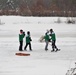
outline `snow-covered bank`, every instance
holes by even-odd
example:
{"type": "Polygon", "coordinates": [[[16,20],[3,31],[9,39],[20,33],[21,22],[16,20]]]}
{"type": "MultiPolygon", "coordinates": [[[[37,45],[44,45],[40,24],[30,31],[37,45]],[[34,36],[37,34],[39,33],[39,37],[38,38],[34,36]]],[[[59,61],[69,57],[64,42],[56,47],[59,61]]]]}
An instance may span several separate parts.
{"type": "Polygon", "coordinates": [[[12,36],[13,35],[17,35],[19,31],[21,28],[25,30],[24,31],[30,30],[31,31],[33,35],[37,36],[38,35],[39,36],[40,34],[40,36],[45,33],[47,29],[53,28],[57,34],[58,35],[63,37],[64,35],[64,37],[67,36],[67,37],[71,36],[75,36],[76,38],[76,29],[75,31],[76,27],[75,24],[69,24],[65,23],[65,22],[67,18],[63,17],[60,18],[62,22],[63,23],[55,23],[55,21],[56,21],[58,17],[26,17],[16,16],[18,17],[14,16],[7,16],[9,17],[5,16],[1,16],[0,19],[2,23],[5,23],[2,25],[0,25],[0,32],[2,36],[3,34],[5,34],[3,35],[8,34],[12,36]],[[10,34],[11,33],[13,34],[10,34]]]}
{"type": "MultiPolygon", "coordinates": [[[[65,75],[68,69],[71,69],[69,68],[74,67],[74,63],[76,60],[76,25],[74,24],[66,24],[64,21],[67,19],[65,18],[61,18],[62,22],[63,23],[54,23],[57,19],[57,17],[28,17],[12,16],[0,16],[1,21],[5,24],[1,25],[0,26],[0,75],[31,75],[65,75]],[[33,50],[31,53],[29,50],[26,52],[25,50],[24,53],[29,53],[31,54],[31,55],[27,57],[20,57],[15,55],[16,52],[20,52],[18,50],[19,43],[18,40],[18,36],[20,28],[21,30],[22,28],[25,32],[25,33],[29,30],[30,30],[32,39],[32,46],[33,50]],[[45,49],[44,51],[45,43],[40,43],[39,40],[40,36],[44,35],[47,29],[51,29],[49,28],[53,28],[56,34],[57,38],[57,46],[62,50],[60,51],[55,53],[51,53],[51,42],[49,45],[49,49],[46,53],[45,49]]],[[[25,38],[24,40],[24,44],[23,48],[25,45],[25,38]]]]}

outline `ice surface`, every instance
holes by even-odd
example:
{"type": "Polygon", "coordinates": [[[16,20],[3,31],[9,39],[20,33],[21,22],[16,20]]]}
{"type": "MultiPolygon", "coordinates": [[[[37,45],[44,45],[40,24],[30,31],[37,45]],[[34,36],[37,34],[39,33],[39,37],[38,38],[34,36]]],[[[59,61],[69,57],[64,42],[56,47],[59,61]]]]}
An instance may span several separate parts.
{"type": "MultiPolygon", "coordinates": [[[[71,69],[69,68],[74,67],[74,64],[76,60],[76,24],[69,24],[65,23],[66,19],[67,18],[61,17],[61,23],[55,23],[56,20],[57,22],[57,17],[29,17],[13,16],[0,16],[0,19],[3,24],[1,25],[0,26],[0,75],[65,75],[68,69],[71,69]],[[27,33],[28,29],[31,33],[32,41],[32,46],[33,50],[31,53],[29,50],[26,52],[25,50],[24,53],[29,53],[31,54],[31,55],[27,57],[21,56],[23,57],[17,56],[15,54],[16,52],[20,52],[18,51],[19,43],[18,38],[19,30],[22,29],[27,33]],[[45,43],[40,43],[39,40],[40,36],[44,35],[47,29],[51,29],[49,28],[53,28],[56,34],[57,40],[56,45],[62,50],[60,51],[55,53],[51,53],[51,43],[49,43],[49,47],[47,53],[44,49],[45,45],[45,43]]],[[[24,43],[23,48],[25,45],[25,37],[24,39],[24,43]]]]}

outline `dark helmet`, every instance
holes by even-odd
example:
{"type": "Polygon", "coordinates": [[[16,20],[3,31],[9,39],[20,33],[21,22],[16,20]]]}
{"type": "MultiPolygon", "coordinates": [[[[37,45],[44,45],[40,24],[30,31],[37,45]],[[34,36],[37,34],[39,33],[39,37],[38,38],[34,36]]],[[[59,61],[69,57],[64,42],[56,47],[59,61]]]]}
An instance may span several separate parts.
{"type": "Polygon", "coordinates": [[[23,31],[21,28],[20,32],[22,33],[23,31]]]}
{"type": "Polygon", "coordinates": [[[53,29],[50,29],[50,32],[53,32],[53,29]]]}
{"type": "Polygon", "coordinates": [[[30,31],[28,31],[27,34],[30,35],[30,31]]]}

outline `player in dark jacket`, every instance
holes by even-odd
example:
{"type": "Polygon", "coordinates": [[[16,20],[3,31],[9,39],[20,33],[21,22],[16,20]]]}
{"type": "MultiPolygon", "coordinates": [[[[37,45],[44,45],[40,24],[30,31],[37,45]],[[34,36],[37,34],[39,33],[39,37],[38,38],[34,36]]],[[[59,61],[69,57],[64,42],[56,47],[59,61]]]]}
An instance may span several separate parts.
{"type": "Polygon", "coordinates": [[[19,39],[20,46],[19,47],[19,51],[22,51],[23,41],[24,35],[25,37],[25,32],[22,31],[24,30],[20,30],[19,39]]]}
{"type": "Polygon", "coordinates": [[[31,50],[32,52],[31,43],[32,39],[31,38],[29,30],[27,33],[26,40],[26,46],[24,48],[25,51],[28,45],[29,45],[30,52],[31,50]]]}
{"type": "Polygon", "coordinates": [[[52,42],[52,51],[50,52],[57,51],[59,50],[56,45],[55,42],[56,44],[56,36],[53,30],[54,29],[50,29],[50,33],[52,34],[50,34],[52,42]],[[56,49],[56,50],[55,51],[55,49],[56,49]]]}

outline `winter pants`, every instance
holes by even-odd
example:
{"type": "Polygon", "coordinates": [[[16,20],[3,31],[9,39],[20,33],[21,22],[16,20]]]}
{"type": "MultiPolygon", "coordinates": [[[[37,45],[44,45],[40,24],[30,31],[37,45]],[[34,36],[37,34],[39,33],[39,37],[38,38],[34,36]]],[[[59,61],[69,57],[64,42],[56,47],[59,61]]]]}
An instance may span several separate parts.
{"type": "Polygon", "coordinates": [[[46,41],[44,42],[46,43],[45,50],[48,50],[48,43],[50,42],[46,41]]]}
{"type": "Polygon", "coordinates": [[[54,39],[52,42],[52,49],[55,50],[56,49],[57,50],[58,49],[56,45],[55,46],[56,41],[54,39]]]}
{"type": "Polygon", "coordinates": [[[22,51],[23,41],[20,41],[19,51],[22,51]]]}
{"type": "Polygon", "coordinates": [[[32,50],[31,47],[31,43],[26,43],[26,47],[25,45],[24,49],[25,51],[27,47],[29,44],[29,49],[32,50]]]}

